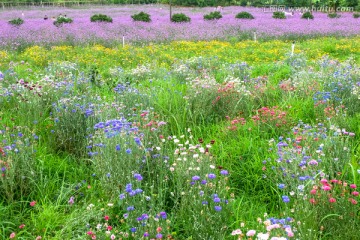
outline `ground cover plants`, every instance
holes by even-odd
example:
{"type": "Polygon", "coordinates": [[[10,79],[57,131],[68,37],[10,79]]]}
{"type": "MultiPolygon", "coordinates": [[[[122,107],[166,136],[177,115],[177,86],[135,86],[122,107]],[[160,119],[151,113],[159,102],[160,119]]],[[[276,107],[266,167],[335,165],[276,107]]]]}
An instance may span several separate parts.
{"type": "MultiPolygon", "coordinates": [[[[359,37],[338,38],[328,37],[298,40],[292,53],[292,41],[284,40],[179,41],[145,44],[95,44],[33,45],[32,39],[14,49],[8,48],[0,49],[0,239],[269,239],[357,239],[360,214],[359,202],[360,66],[359,37]]],[[[152,15],[151,23],[136,23],[140,29],[156,21],[156,15],[152,15]]],[[[79,20],[75,17],[73,23],[62,25],[59,29],[64,31],[79,20]]],[[[104,28],[117,23],[115,17],[112,24],[100,23],[104,28]]],[[[203,15],[198,15],[204,23],[203,15]]]]}

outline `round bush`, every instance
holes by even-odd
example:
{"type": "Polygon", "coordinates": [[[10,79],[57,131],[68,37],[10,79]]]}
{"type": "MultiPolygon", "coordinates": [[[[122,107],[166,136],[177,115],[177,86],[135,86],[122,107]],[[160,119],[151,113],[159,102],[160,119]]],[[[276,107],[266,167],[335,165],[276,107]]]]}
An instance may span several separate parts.
{"type": "Polygon", "coordinates": [[[59,16],[58,18],[57,16],[56,22],[55,20],[53,24],[58,27],[62,25],[62,24],[66,24],[71,23],[74,21],[71,18],[63,16],[59,16]]]}
{"type": "Polygon", "coordinates": [[[214,11],[216,12],[212,12],[208,14],[204,15],[204,19],[207,20],[211,20],[218,19],[222,18],[222,14],[218,11],[214,11]]]}
{"type": "Polygon", "coordinates": [[[179,14],[173,14],[171,18],[171,21],[174,22],[189,22],[191,21],[190,17],[189,17],[186,15],[182,13],[177,13],[179,14]]]}
{"type": "Polygon", "coordinates": [[[274,12],[272,17],[276,19],[286,19],[285,13],[283,12],[274,12]]]}
{"type": "Polygon", "coordinates": [[[24,23],[24,20],[20,18],[15,18],[17,19],[13,19],[8,22],[13,25],[19,26],[24,23]]]}
{"type": "Polygon", "coordinates": [[[102,14],[98,14],[91,16],[90,20],[92,21],[90,22],[111,22],[112,24],[113,20],[111,17],[110,17],[106,15],[102,14]]]}
{"type": "Polygon", "coordinates": [[[360,13],[354,13],[353,16],[355,18],[359,18],[360,17],[360,13]]]}
{"type": "Polygon", "coordinates": [[[304,19],[314,19],[314,17],[311,12],[306,12],[304,13],[303,13],[301,18],[304,19]]]}
{"type": "Polygon", "coordinates": [[[254,19],[253,15],[248,12],[243,11],[243,12],[238,13],[235,17],[239,19],[254,19]]]}
{"type": "Polygon", "coordinates": [[[139,12],[141,13],[135,14],[131,16],[134,21],[150,22],[151,22],[151,18],[150,15],[144,12],[139,12]]]}
{"type": "Polygon", "coordinates": [[[342,16],[340,14],[334,13],[329,13],[328,16],[330,18],[339,18],[342,16]]]}

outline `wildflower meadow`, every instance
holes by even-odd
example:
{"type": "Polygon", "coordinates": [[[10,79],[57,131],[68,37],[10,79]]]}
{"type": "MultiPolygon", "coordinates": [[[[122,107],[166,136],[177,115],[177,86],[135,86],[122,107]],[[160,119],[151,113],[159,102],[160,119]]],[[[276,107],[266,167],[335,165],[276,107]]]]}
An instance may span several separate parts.
{"type": "Polygon", "coordinates": [[[349,12],[340,13],[341,17],[332,18],[323,12],[313,12],[314,19],[303,19],[299,13],[278,20],[261,8],[229,6],[214,14],[209,14],[215,8],[173,7],[173,14],[182,13],[191,20],[180,23],[170,19],[168,5],[87,6],[68,8],[37,8],[0,10],[0,239],[60,239],[184,239],[203,240],[235,239],[282,240],[288,239],[313,240],[359,239],[360,217],[359,197],[360,175],[360,27],[360,18],[349,12]],[[246,19],[234,17],[241,12],[240,16],[254,16],[246,19]]]}

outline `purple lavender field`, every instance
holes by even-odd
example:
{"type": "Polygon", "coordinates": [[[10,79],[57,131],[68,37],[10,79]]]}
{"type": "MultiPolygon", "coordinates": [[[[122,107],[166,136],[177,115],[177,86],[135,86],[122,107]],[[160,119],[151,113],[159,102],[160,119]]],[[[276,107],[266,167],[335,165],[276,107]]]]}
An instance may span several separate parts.
{"type": "Polygon", "coordinates": [[[352,17],[352,13],[341,13],[341,18],[335,19],[328,18],[326,13],[314,12],[314,20],[301,19],[301,15],[297,13],[293,16],[283,20],[272,18],[272,13],[266,13],[260,8],[225,7],[222,12],[223,18],[216,21],[204,21],[203,15],[213,11],[213,8],[183,8],[177,7],[173,8],[173,13],[184,13],[191,17],[191,23],[170,23],[168,6],[162,5],[131,6],[123,6],[93,7],[85,9],[64,8],[60,9],[47,8],[23,10],[1,10],[0,15],[0,46],[16,48],[20,45],[49,45],[67,43],[83,44],[96,42],[117,43],[122,41],[124,35],[127,42],[159,42],[177,40],[228,40],[232,38],[241,39],[251,38],[256,30],[258,39],[271,38],[288,38],[326,36],[352,36],[360,34],[360,18],[356,19],[352,17]],[[61,27],[54,26],[51,18],[60,14],[65,14],[75,21],[70,24],[65,24],[61,27]],[[134,22],[130,16],[143,10],[150,14],[152,19],[151,23],[134,22]],[[105,14],[113,18],[113,23],[90,23],[90,17],[94,14],[105,14]],[[236,19],[235,15],[242,11],[247,11],[254,15],[255,20],[246,20],[236,19]],[[19,17],[23,18],[25,23],[17,28],[7,22],[19,17]],[[49,16],[48,20],[43,19],[44,15],[49,16]]]}

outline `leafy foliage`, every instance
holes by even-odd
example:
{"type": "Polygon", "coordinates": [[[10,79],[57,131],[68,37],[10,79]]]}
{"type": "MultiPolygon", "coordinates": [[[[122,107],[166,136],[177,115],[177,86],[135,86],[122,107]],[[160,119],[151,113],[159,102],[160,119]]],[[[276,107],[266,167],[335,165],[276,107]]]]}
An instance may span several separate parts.
{"type": "Polygon", "coordinates": [[[314,17],[311,12],[305,12],[302,16],[301,18],[304,19],[314,19],[314,17]]]}
{"type": "Polygon", "coordinates": [[[353,16],[355,18],[359,18],[360,17],[360,13],[354,13],[353,16]]]}
{"type": "Polygon", "coordinates": [[[141,13],[135,14],[131,16],[134,21],[150,22],[151,22],[151,16],[147,13],[143,12],[139,12],[141,13]]]}
{"type": "Polygon", "coordinates": [[[330,18],[339,18],[342,16],[340,14],[334,13],[329,13],[328,16],[330,18]]]}
{"type": "Polygon", "coordinates": [[[215,12],[212,12],[208,14],[204,15],[204,19],[207,20],[221,19],[222,18],[222,14],[218,11],[213,11],[215,12]]]}
{"type": "Polygon", "coordinates": [[[253,15],[251,13],[243,11],[243,12],[238,13],[236,16],[236,18],[241,19],[254,19],[253,15]]]}
{"type": "Polygon", "coordinates": [[[90,22],[113,22],[113,19],[109,16],[102,14],[97,14],[92,16],[91,16],[90,20],[92,21],[90,22]]]}
{"type": "Polygon", "coordinates": [[[70,18],[65,16],[59,16],[58,18],[57,16],[56,22],[55,20],[53,24],[58,27],[65,23],[71,23],[74,21],[70,18]]]}
{"type": "Polygon", "coordinates": [[[18,26],[22,25],[24,22],[24,20],[20,18],[15,18],[17,19],[13,19],[9,21],[10,24],[18,26]]]}
{"type": "Polygon", "coordinates": [[[286,17],[284,12],[274,12],[273,14],[273,18],[278,19],[286,19],[286,17]]]}
{"type": "Polygon", "coordinates": [[[174,22],[190,22],[191,20],[191,18],[186,15],[182,13],[177,13],[179,14],[173,14],[171,18],[171,21],[174,22]]]}

